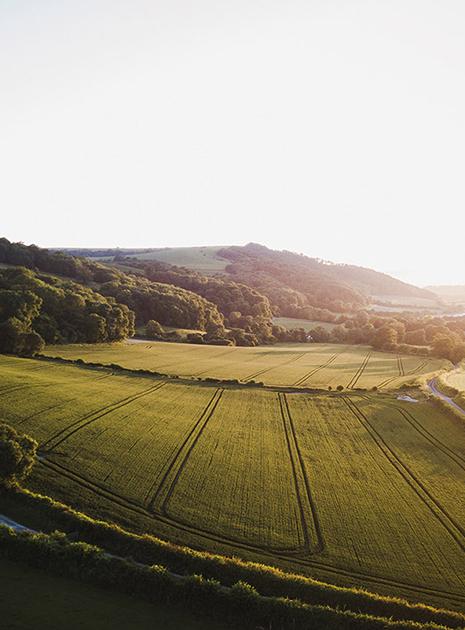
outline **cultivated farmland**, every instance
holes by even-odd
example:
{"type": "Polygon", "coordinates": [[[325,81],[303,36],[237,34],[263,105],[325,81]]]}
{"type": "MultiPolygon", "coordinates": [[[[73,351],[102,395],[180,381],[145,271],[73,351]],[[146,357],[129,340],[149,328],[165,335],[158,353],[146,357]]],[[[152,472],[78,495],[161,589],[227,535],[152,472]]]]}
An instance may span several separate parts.
{"type": "Polygon", "coordinates": [[[198,547],[240,555],[346,584],[358,584],[393,594],[403,594],[456,607],[465,607],[465,446],[463,422],[423,401],[412,406],[388,394],[313,394],[245,388],[112,373],[111,369],[92,369],[44,361],[0,356],[0,418],[40,441],[40,460],[31,479],[32,487],[57,496],[93,514],[198,547]]]}
{"type": "Polygon", "coordinates": [[[392,389],[413,381],[423,374],[432,372],[451,365],[448,361],[422,357],[406,356],[374,351],[369,346],[351,346],[332,344],[292,344],[273,346],[260,346],[256,348],[204,346],[158,342],[129,342],[117,344],[104,344],[51,346],[46,350],[47,355],[107,364],[116,364],[129,369],[144,369],[184,377],[235,379],[247,382],[253,380],[276,386],[288,386],[325,389],[341,385],[348,389],[367,388],[392,389]]]}

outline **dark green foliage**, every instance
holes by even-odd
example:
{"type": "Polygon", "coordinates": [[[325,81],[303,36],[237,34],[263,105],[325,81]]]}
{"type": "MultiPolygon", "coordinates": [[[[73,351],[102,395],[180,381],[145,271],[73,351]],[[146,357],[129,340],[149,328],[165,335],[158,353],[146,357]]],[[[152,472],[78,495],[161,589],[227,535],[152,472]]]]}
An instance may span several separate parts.
{"type": "Polygon", "coordinates": [[[0,352],[6,353],[17,354],[23,356],[32,356],[42,351],[45,347],[45,343],[43,339],[37,332],[30,330],[29,326],[15,317],[11,317],[0,323],[0,352]]]}
{"type": "Polygon", "coordinates": [[[0,483],[5,483],[9,484],[24,480],[28,476],[34,464],[38,445],[36,441],[26,435],[18,433],[14,428],[4,423],[0,423],[0,483]]]}
{"type": "MultiPolygon", "coordinates": [[[[171,284],[195,292],[218,306],[219,311],[228,319],[233,312],[238,311],[242,316],[249,316],[271,320],[272,314],[268,299],[248,286],[234,282],[226,277],[205,276],[189,269],[152,261],[148,263],[138,263],[137,266],[143,269],[146,277],[153,281],[171,284]]],[[[131,261],[132,266],[135,262],[131,261]]]]}
{"type": "Polygon", "coordinates": [[[261,344],[272,341],[272,332],[271,327],[272,311],[268,299],[253,288],[236,282],[225,276],[206,276],[189,269],[155,261],[143,262],[128,259],[128,263],[135,269],[141,270],[148,279],[152,281],[165,283],[194,292],[217,306],[220,313],[224,316],[226,327],[241,328],[246,332],[255,335],[261,344]]]}
{"type": "Polygon", "coordinates": [[[431,629],[439,627],[433,624],[418,624],[411,621],[393,621],[383,617],[374,616],[272,596],[264,597],[248,584],[240,581],[227,588],[215,580],[196,575],[177,576],[158,565],[148,567],[123,558],[110,555],[98,547],[80,542],[71,542],[59,532],[50,535],[25,532],[17,533],[7,528],[0,528],[0,553],[3,557],[16,559],[58,575],[62,575],[121,592],[155,603],[168,603],[210,618],[229,623],[234,627],[255,629],[259,627],[271,627],[283,630],[299,628],[330,628],[334,630],[369,629],[431,629]]]}
{"type": "Polygon", "coordinates": [[[189,333],[186,338],[187,342],[193,344],[203,344],[205,343],[203,334],[197,333],[189,333]]]}
{"type": "Polygon", "coordinates": [[[232,340],[236,346],[247,346],[251,347],[259,345],[259,339],[252,333],[244,330],[240,328],[231,328],[228,333],[228,338],[232,340]]]}
{"type": "Polygon", "coordinates": [[[310,335],[302,328],[296,328],[288,329],[282,326],[278,325],[273,325],[272,330],[273,337],[280,342],[284,342],[305,343],[311,340],[310,335]]]}
{"type": "MultiPolygon", "coordinates": [[[[80,282],[92,283],[93,289],[41,275],[42,286],[33,286],[33,292],[41,297],[47,308],[42,308],[34,329],[41,334],[47,343],[87,341],[91,342],[118,339],[133,335],[133,322],[127,322],[126,331],[119,330],[125,327],[124,318],[130,310],[134,311],[138,324],[144,324],[150,320],[155,320],[165,325],[176,327],[206,330],[210,327],[223,330],[223,319],[215,305],[192,292],[165,284],[153,282],[136,275],[130,275],[85,259],[74,258],[60,252],[49,252],[36,247],[10,243],[5,239],[0,239],[0,262],[17,265],[74,279],[80,282]],[[72,316],[64,322],[62,317],[63,309],[72,316]],[[89,305],[91,301],[99,304],[97,309],[89,305]],[[94,314],[90,321],[86,315],[94,314]]],[[[10,296],[6,296],[4,302],[15,303],[10,296]]],[[[14,273],[14,270],[7,269],[4,273],[14,273]]],[[[0,314],[3,308],[0,300],[0,314]]]]}
{"type": "Polygon", "coordinates": [[[153,320],[149,320],[146,325],[145,330],[145,334],[147,338],[156,340],[159,339],[163,339],[164,335],[164,331],[161,325],[157,321],[153,320]]]}
{"type": "Polygon", "coordinates": [[[102,284],[99,290],[104,296],[111,296],[119,302],[125,304],[136,313],[136,321],[141,324],[153,319],[161,324],[181,328],[206,330],[208,326],[213,325],[223,329],[223,319],[215,306],[196,294],[171,285],[156,283],[137,276],[122,276],[118,278],[102,284]]]}
{"type": "Polygon", "coordinates": [[[20,266],[0,270],[0,352],[32,356],[43,351],[44,343],[71,342],[98,342],[119,340],[134,334],[134,315],[124,304],[117,304],[112,298],[108,299],[89,288],[77,283],[39,274],[20,266]]]}

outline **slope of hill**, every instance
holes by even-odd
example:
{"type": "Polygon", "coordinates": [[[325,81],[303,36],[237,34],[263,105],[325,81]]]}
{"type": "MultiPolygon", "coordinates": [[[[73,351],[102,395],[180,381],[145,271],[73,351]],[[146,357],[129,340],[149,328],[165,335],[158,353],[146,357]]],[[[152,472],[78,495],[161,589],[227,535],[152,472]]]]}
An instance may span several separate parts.
{"type": "Polygon", "coordinates": [[[433,309],[440,301],[437,295],[428,290],[419,288],[377,271],[359,266],[333,263],[287,251],[277,251],[258,244],[250,243],[245,246],[171,248],[155,249],[133,249],[65,250],[69,253],[108,261],[125,259],[134,259],[146,263],[153,261],[190,269],[203,274],[219,274],[233,276],[235,281],[250,286],[269,298],[276,315],[292,317],[312,318],[315,314],[301,310],[309,307],[326,308],[335,312],[357,309],[364,306],[369,302],[399,304],[403,306],[419,306],[433,309]]]}
{"type": "Polygon", "coordinates": [[[440,298],[440,299],[449,304],[465,304],[465,285],[439,285],[437,286],[430,286],[425,288],[436,295],[440,298]]]}
{"type": "MultiPolygon", "coordinates": [[[[250,243],[243,247],[234,247],[224,248],[218,252],[222,257],[227,258],[234,264],[240,263],[249,265],[265,262],[269,264],[282,264],[287,269],[292,269],[308,276],[344,283],[353,290],[358,291],[366,296],[405,296],[415,298],[425,298],[434,300],[435,296],[430,292],[398,280],[386,274],[370,269],[353,265],[337,264],[286,251],[276,251],[254,243],[250,243]]],[[[227,269],[234,274],[234,269],[227,269]]]]}
{"type": "MultiPolygon", "coordinates": [[[[75,293],[93,293],[101,301],[123,305],[135,313],[136,324],[141,325],[152,319],[165,325],[182,328],[206,330],[223,329],[223,319],[216,306],[196,293],[169,284],[154,282],[134,274],[127,274],[120,270],[83,258],[73,257],[61,252],[50,252],[32,245],[28,246],[21,243],[11,243],[6,239],[0,239],[0,264],[8,267],[25,268],[41,275],[41,281],[50,284],[74,283],[75,293]]],[[[3,274],[8,285],[1,286],[2,291],[12,288],[8,284],[14,283],[15,274],[7,269],[3,274]]],[[[116,337],[109,335],[110,340],[116,337]]],[[[50,343],[53,339],[45,339],[50,343]]],[[[72,342],[73,337],[67,337],[72,342]]]]}

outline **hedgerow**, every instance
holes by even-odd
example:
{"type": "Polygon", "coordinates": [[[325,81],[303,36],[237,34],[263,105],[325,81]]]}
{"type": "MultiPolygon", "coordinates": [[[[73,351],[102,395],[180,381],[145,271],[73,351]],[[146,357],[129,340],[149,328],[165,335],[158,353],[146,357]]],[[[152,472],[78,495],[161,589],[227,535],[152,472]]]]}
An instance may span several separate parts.
{"type": "Polygon", "coordinates": [[[170,543],[150,535],[138,535],[127,531],[116,525],[94,519],[50,498],[17,487],[3,491],[4,502],[9,502],[13,509],[31,513],[38,519],[46,523],[49,530],[58,529],[71,533],[81,541],[103,547],[106,551],[119,556],[128,557],[145,564],[161,564],[178,575],[201,574],[206,578],[216,580],[226,587],[241,581],[246,582],[256,589],[263,595],[296,599],[315,605],[335,607],[365,614],[392,618],[398,620],[412,620],[423,623],[433,622],[455,628],[465,627],[465,616],[459,613],[444,610],[421,604],[414,604],[398,598],[393,598],[367,592],[361,589],[334,586],[300,575],[287,573],[272,567],[225,556],[198,551],[170,543]]]}
{"type": "Polygon", "coordinates": [[[184,576],[175,575],[161,566],[148,566],[108,554],[97,546],[81,542],[70,542],[63,533],[39,534],[27,532],[16,532],[6,527],[0,527],[0,556],[22,562],[56,574],[74,578],[84,582],[109,588],[143,599],[151,603],[181,606],[185,610],[242,628],[272,627],[277,630],[315,629],[350,630],[355,629],[380,630],[385,629],[438,630],[445,627],[433,623],[423,624],[411,621],[394,621],[385,618],[335,609],[327,606],[313,605],[280,597],[264,597],[248,584],[239,582],[228,588],[223,586],[217,581],[196,575],[184,576]]]}

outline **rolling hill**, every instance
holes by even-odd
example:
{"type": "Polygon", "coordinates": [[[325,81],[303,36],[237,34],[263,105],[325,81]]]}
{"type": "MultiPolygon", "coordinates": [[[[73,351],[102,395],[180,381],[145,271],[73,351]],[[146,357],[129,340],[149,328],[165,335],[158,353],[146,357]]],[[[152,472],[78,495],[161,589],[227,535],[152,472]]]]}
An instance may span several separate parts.
{"type": "Polygon", "coordinates": [[[190,269],[203,274],[218,274],[231,277],[236,281],[254,288],[266,296],[281,316],[298,316],[295,311],[309,305],[336,311],[342,308],[360,307],[370,302],[400,303],[405,306],[436,307],[441,300],[434,292],[401,281],[387,274],[355,265],[337,264],[284,250],[276,251],[255,243],[250,243],[246,246],[127,249],[66,249],[67,253],[110,262],[123,259],[136,259],[146,264],[153,261],[190,269]]]}

